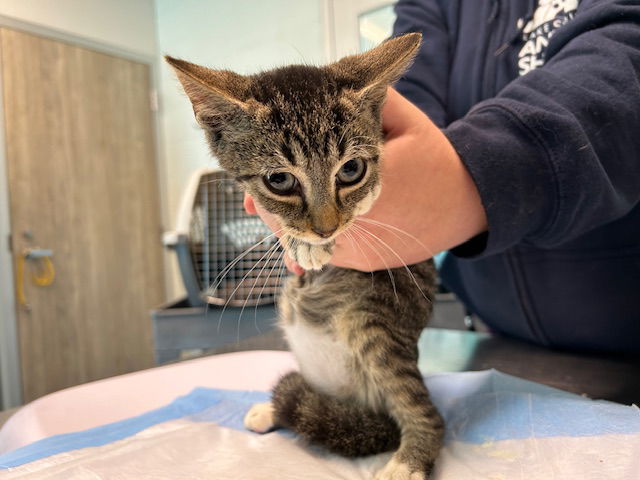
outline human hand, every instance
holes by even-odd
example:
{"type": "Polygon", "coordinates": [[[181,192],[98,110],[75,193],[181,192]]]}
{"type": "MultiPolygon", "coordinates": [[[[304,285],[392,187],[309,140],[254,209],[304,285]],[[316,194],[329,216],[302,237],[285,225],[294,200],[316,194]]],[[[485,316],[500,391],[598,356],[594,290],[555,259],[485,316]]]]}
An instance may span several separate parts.
{"type": "MultiPolygon", "coordinates": [[[[249,194],[245,193],[244,200],[244,207],[246,212],[251,215],[259,215],[262,220],[266,223],[269,228],[279,236],[281,226],[276,217],[272,214],[263,209],[260,205],[255,203],[254,199],[249,194]]],[[[293,260],[289,256],[285,251],[284,258],[284,263],[289,271],[297,275],[301,275],[304,273],[304,269],[293,260]]]]}
{"type": "Polygon", "coordinates": [[[416,263],[460,244],[487,229],[487,222],[477,189],[455,150],[440,129],[421,111],[390,87],[383,111],[383,126],[386,137],[382,166],[382,191],[371,210],[355,221],[353,226],[337,238],[331,263],[337,266],[365,271],[373,271],[416,263]]]}

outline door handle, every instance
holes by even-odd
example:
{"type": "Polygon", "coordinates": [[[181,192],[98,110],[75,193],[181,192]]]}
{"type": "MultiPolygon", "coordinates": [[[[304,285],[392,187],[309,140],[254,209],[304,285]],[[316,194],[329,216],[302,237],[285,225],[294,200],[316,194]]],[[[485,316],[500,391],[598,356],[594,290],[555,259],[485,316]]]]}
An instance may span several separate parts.
{"type": "Polygon", "coordinates": [[[55,278],[55,269],[52,261],[53,253],[52,249],[32,248],[25,248],[17,258],[16,276],[18,304],[29,311],[29,306],[26,299],[24,289],[24,279],[25,263],[27,260],[32,261],[38,264],[39,271],[32,274],[31,280],[35,285],[44,287],[52,284],[55,278]]]}
{"type": "Polygon", "coordinates": [[[25,259],[28,260],[38,259],[45,258],[51,258],[53,255],[53,251],[50,249],[30,248],[26,248],[23,253],[25,259]]]}

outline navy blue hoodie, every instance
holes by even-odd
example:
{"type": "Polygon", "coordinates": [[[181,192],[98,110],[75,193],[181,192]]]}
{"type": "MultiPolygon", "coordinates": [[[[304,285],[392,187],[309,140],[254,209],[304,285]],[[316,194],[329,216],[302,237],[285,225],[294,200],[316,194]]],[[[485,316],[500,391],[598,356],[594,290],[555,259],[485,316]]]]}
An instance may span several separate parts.
{"type": "Polygon", "coordinates": [[[476,183],[488,218],[488,231],[453,250],[446,260],[441,273],[444,282],[475,313],[497,331],[547,346],[571,349],[629,352],[640,352],[640,1],[624,0],[401,0],[396,7],[397,19],[394,34],[416,31],[423,32],[423,45],[414,65],[396,88],[429,115],[443,129],[476,183]]]}

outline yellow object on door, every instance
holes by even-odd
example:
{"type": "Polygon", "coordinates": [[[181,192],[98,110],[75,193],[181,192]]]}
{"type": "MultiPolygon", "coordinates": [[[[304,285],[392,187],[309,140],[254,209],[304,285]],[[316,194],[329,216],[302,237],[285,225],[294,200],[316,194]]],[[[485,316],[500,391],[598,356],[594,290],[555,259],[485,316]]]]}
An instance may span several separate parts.
{"type": "Polygon", "coordinates": [[[32,262],[38,271],[32,273],[31,279],[34,284],[41,287],[45,287],[51,285],[55,278],[55,269],[51,258],[51,254],[41,255],[42,250],[36,249],[26,249],[17,257],[16,274],[16,284],[18,304],[23,307],[27,307],[28,305],[25,294],[24,284],[25,278],[25,265],[28,260],[32,262]]]}

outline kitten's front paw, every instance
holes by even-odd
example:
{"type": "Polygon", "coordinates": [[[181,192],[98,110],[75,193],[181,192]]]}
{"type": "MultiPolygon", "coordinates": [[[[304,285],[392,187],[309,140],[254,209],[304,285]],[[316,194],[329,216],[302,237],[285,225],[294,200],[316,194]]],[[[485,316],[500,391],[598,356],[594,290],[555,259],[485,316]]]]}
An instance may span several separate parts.
{"type": "Polygon", "coordinates": [[[390,461],[376,474],[374,480],[427,480],[427,477],[424,471],[412,469],[409,464],[401,462],[392,457],[390,461]]]}
{"type": "Polygon", "coordinates": [[[275,427],[274,416],[274,410],[271,402],[261,403],[253,405],[252,407],[246,415],[244,419],[244,425],[247,429],[257,433],[265,433],[271,430],[275,427]]]}
{"type": "Polygon", "coordinates": [[[292,257],[300,266],[306,270],[320,270],[324,265],[328,264],[332,256],[334,243],[332,242],[322,245],[313,245],[306,243],[300,243],[296,245],[292,257]]]}

